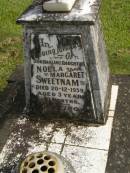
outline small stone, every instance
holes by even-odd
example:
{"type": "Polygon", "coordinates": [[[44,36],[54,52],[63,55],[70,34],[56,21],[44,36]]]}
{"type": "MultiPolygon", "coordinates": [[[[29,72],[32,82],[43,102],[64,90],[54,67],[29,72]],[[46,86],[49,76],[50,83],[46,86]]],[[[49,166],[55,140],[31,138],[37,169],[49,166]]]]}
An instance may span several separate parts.
{"type": "Polygon", "coordinates": [[[48,1],[43,4],[43,8],[47,11],[70,11],[72,8],[76,0],[52,0],[48,1]]]}

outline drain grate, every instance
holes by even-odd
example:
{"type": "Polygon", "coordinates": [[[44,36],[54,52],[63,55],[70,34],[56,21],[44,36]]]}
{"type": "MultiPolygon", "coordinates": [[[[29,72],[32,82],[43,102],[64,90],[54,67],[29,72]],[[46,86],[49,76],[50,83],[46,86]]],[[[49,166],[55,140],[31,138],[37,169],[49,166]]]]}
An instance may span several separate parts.
{"type": "Polygon", "coordinates": [[[24,161],[22,163],[20,167],[20,173],[64,173],[64,167],[62,161],[55,154],[50,152],[41,152],[37,153],[34,153],[26,157],[24,161]]]}

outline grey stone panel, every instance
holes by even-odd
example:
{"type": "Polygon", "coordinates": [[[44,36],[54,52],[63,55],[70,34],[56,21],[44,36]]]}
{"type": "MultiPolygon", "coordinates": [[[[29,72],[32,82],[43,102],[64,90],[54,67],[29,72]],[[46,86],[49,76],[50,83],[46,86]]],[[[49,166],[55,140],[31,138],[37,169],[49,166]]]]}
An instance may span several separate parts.
{"type": "MultiPolygon", "coordinates": [[[[28,35],[28,37],[25,36],[25,41],[26,39],[30,40],[30,37],[29,34],[35,33],[58,34],[81,34],[83,39],[82,47],[83,45],[83,48],[85,44],[84,39],[85,27],[83,26],[82,25],[79,29],[77,26],[73,25],[71,25],[71,27],[66,26],[68,25],[55,25],[55,28],[53,23],[51,26],[47,24],[46,24],[44,25],[38,25],[40,26],[32,25],[34,26],[27,25],[26,28],[25,35],[28,35]],[[54,28],[52,31],[52,27],[54,28]]],[[[31,73],[30,64],[30,59],[29,61],[31,54],[30,56],[30,51],[26,53],[28,55],[26,56],[25,57],[25,69],[28,69],[25,71],[26,78],[26,80],[29,85],[27,87],[25,84],[26,90],[27,99],[26,104],[27,102],[27,108],[29,104],[29,98],[31,103],[30,92],[31,92],[30,83],[30,75],[27,75],[26,73],[31,73]],[[26,64],[27,62],[27,66],[26,64]]],[[[93,115],[95,118],[96,120],[95,109],[93,98],[91,87],[91,86],[90,82],[88,83],[91,95],[92,102],[93,108],[93,115]]],[[[88,63],[86,63],[86,72],[88,77],[88,81],[90,81],[90,79],[88,69],[88,63]]],[[[26,43],[26,50],[30,49],[31,48],[27,45],[30,44],[30,41],[26,43]]],[[[86,49],[84,49],[85,54],[86,53],[86,49]]],[[[85,63],[87,60],[87,58],[85,58],[85,63]]]]}
{"type": "Polygon", "coordinates": [[[25,54],[25,71],[26,77],[25,81],[26,95],[26,100],[27,106],[29,103],[30,95],[30,91],[31,89],[29,84],[30,82],[30,75],[29,71],[31,71],[30,66],[30,52],[28,51],[30,42],[29,43],[29,34],[34,33],[38,33],[63,34],[81,34],[82,36],[82,42],[84,49],[86,64],[87,71],[89,71],[89,76],[91,92],[93,100],[92,101],[96,111],[96,118],[100,117],[103,111],[105,102],[106,95],[109,79],[109,70],[107,66],[107,61],[104,49],[104,44],[102,41],[102,37],[101,39],[98,35],[100,30],[96,30],[98,29],[98,24],[96,24],[92,26],[80,25],[80,27],[76,27],[78,26],[72,24],[68,28],[68,25],[64,24],[64,25],[52,23],[46,23],[38,25],[32,24],[34,25],[27,25],[26,28],[25,37],[28,41],[27,41],[25,46],[27,51],[25,54]],[[28,33],[28,37],[27,38],[26,32],[28,33]]]}

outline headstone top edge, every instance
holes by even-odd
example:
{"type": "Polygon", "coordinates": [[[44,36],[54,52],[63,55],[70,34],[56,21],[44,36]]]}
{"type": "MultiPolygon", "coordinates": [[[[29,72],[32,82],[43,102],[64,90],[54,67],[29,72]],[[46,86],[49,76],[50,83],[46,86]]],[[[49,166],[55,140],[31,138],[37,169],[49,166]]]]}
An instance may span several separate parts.
{"type": "Polygon", "coordinates": [[[82,0],[77,0],[74,6],[71,11],[72,12],[47,12],[43,10],[43,4],[39,0],[37,1],[32,3],[21,15],[17,20],[16,22],[19,24],[33,23],[48,22],[69,23],[73,23],[75,22],[92,24],[95,23],[96,19],[98,15],[99,10],[101,1],[99,0],[84,0],[84,2],[83,4],[82,0]],[[80,3],[82,2],[82,4],[80,3]]]}

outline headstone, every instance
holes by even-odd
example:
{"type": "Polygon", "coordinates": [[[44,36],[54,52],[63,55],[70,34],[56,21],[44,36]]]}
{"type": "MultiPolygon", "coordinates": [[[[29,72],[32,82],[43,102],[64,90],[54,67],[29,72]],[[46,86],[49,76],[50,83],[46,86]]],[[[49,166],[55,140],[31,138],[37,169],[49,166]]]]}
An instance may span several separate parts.
{"type": "Polygon", "coordinates": [[[103,123],[106,121],[108,112],[110,89],[109,70],[102,33],[100,27],[100,22],[98,18],[98,12],[100,4],[99,0],[83,0],[79,1],[77,0],[70,13],[64,12],[65,13],[48,12],[44,11],[42,2],[38,1],[31,5],[22,15],[17,21],[19,23],[24,25],[25,67],[25,79],[26,101],[26,108],[29,112],[42,115],[48,118],[67,118],[80,121],[99,123],[103,123]]]}

